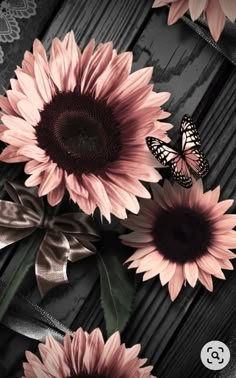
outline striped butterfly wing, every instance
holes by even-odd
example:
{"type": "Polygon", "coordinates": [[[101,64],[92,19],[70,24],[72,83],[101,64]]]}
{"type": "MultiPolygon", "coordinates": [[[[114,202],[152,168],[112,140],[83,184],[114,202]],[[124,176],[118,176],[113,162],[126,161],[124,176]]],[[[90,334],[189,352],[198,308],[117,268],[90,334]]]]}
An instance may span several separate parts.
{"type": "Polygon", "coordinates": [[[188,167],[186,163],[179,153],[173,149],[167,144],[161,140],[157,138],[151,137],[147,137],[146,140],[147,145],[150,151],[163,166],[169,166],[173,179],[177,181],[181,185],[187,188],[192,186],[192,181],[190,173],[188,167]]]}
{"type": "Polygon", "coordinates": [[[182,144],[182,151],[186,162],[189,167],[196,173],[201,177],[204,177],[209,171],[209,164],[207,159],[204,153],[200,150],[201,144],[200,137],[196,127],[191,117],[187,115],[185,115],[182,120],[181,124],[182,144]]]}

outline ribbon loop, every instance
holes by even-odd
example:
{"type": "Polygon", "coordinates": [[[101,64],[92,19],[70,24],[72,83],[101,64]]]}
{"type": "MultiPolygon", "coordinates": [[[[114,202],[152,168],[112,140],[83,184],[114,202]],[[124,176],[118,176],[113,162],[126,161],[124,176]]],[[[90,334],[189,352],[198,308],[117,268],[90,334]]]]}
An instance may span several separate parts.
{"type": "Polygon", "coordinates": [[[94,254],[97,249],[89,242],[99,240],[99,235],[95,228],[93,221],[90,217],[80,212],[74,213],[70,213],[57,216],[52,216],[45,213],[42,200],[41,198],[37,197],[35,190],[31,188],[27,189],[23,186],[18,184],[7,182],[6,187],[7,191],[14,202],[0,200],[0,249],[10,244],[20,240],[29,235],[37,228],[42,228],[46,229],[45,236],[37,252],[35,267],[35,271],[39,290],[43,297],[52,287],[68,282],[66,270],[68,259],[73,262],[94,254]]]}
{"type": "Polygon", "coordinates": [[[35,272],[39,290],[42,296],[43,296],[52,288],[60,284],[67,283],[68,281],[66,269],[69,252],[70,252],[69,243],[66,237],[61,233],[55,233],[48,231],[45,236],[41,244],[37,253],[35,267],[35,272]]]}
{"type": "Polygon", "coordinates": [[[45,213],[44,212],[43,216],[40,221],[39,227],[42,228],[50,230],[53,230],[55,223],[56,217],[54,216],[48,215],[45,213]]]}
{"type": "Polygon", "coordinates": [[[18,203],[25,207],[27,207],[31,209],[36,213],[42,213],[44,209],[42,198],[37,197],[37,191],[36,187],[34,187],[29,190],[26,187],[19,184],[10,182],[6,182],[5,184],[5,188],[10,197],[12,198],[15,203],[18,203]]]}
{"type": "Polygon", "coordinates": [[[25,207],[21,204],[15,203],[8,201],[0,200],[0,226],[7,228],[26,228],[35,227],[38,225],[39,219],[39,215],[29,208],[25,207]]]}
{"type": "Polygon", "coordinates": [[[85,239],[89,237],[89,240],[97,241],[99,238],[99,236],[96,230],[95,231],[94,223],[91,217],[90,217],[85,214],[80,212],[75,212],[77,213],[71,213],[63,214],[59,216],[55,216],[55,230],[70,234],[77,235],[81,238],[85,238],[85,239]]]}

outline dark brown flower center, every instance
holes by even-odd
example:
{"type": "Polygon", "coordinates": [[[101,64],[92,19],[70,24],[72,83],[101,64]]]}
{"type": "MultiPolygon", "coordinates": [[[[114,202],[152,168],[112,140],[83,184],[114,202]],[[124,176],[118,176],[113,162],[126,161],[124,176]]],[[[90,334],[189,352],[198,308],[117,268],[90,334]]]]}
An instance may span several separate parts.
{"type": "Polygon", "coordinates": [[[97,100],[90,95],[82,95],[78,93],[60,93],[55,96],[49,104],[46,104],[44,109],[41,113],[41,119],[36,129],[37,139],[40,147],[45,150],[52,160],[61,168],[69,174],[72,173],[79,177],[82,173],[92,173],[97,174],[101,173],[108,164],[118,159],[121,149],[121,138],[119,126],[112,109],[103,100],[97,100]]]}
{"type": "Polygon", "coordinates": [[[100,375],[97,374],[93,375],[87,374],[81,373],[83,374],[75,375],[74,375],[68,378],[109,378],[108,376],[100,375]]]}
{"type": "Polygon", "coordinates": [[[167,210],[163,210],[158,214],[153,231],[154,240],[159,251],[165,258],[173,262],[183,263],[193,261],[207,253],[207,250],[211,243],[212,231],[212,227],[211,223],[204,214],[197,210],[184,207],[179,207],[167,210]]]}

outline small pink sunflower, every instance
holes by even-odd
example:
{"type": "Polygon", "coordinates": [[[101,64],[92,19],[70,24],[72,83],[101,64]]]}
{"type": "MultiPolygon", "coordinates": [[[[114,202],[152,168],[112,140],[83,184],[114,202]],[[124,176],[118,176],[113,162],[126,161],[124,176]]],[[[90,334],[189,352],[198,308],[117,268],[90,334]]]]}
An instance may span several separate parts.
{"type": "Polygon", "coordinates": [[[63,346],[50,336],[46,338],[46,344],[39,344],[39,350],[42,361],[30,352],[26,352],[26,356],[28,363],[23,363],[24,371],[24,378],[90,378],[142,378],[155,377],[150,374],[152,366],[143,367],[147,359],[139,359],[140,345],[136,345],[131,348],[126,348],[124,344],[121,344],[120,335],[117,331],[104,343],[103,337],[101,331],[97,328],[90,334],[84,331],[80,328],[74,333],[73,341],[68,334],[65,337],[63,346]]]}
{"type": "Polygon", "coordinates": [[[154,8],[163,6],[167,5],[171,3],[168,20],[168,25],[171,25],[184,15],[185,11],[186,13],[189,8],[191,18],[194,21],[202,15],[207,18],[208,25],[211,33],[215,41],[219,41],[218,40],[223,30],[225,23],[227,17],[231,22],[235,22],[236,18],[236,0],[155,0],[153,4],[154,8]]]}
{"type": "Polygon", "coordinates": [[[219,202],[220,188],[218,187],[212,191],[203,192],[202,180],[197,180],[190,189],[185,189],[177,184],[171,185],[168,181],[164,182],[163,188],[159,185],[152,185],[153,200],[141,200],[141,209],[138,215],[131,215],[122,223],[135,232],[121,236],[123,243],[138,249],[126,262],[132,261],[128,268],[137,268],[137,273],[144,272],[143,281],[159,275],[162,286],[168,283],[169,292],[172,301],[178,296],[183,284],[187,282],[194,288],[198,279],[209,291],[213,291],[212,275],[221,279],[225,278],[221,269],[234,269],[229,259],[235,258],[235,254],[228,249],[236,247],[236,232],[232,230],[236,223],[236,215],[224,213],[232,204],[234,200],[227,200],[219,202]]]}
{"type": "Polygon", "coordinates": [[[2,115],[2,121],[0,139],[8,144],[0,156],[1,160],[7,163],[28,161],[25,167],[25,172],[30,175],[25,184],[29,186],[39,185],[39,196],[47,195],[49,203],[53,206],[61,201],[65,188],[69,191],[70,197],[86,214],[92,214],[97,206],[109,221],[111,212],[119,218],[126,218],[126,208],[135,213],[139,212],[139,205],[136,196],[148,198],[150,194],[138,180],[157,182],[161,177],[155,169],[157,162],[151,155],[146,147],[145,136],[150,134],[162,139],[167,139],[166,132],[172,125],[158,121],[170,115],[161,109],[161,105],[169,99],[169,93],[156,93],[152,91],[153,85],[149,84],[152,74],[152,67],[145,68],[131,74],[132,52],[117,54],[111,43],[100,44],[94,52],[95,44],[94,39],[89,43],[82,53],[76,43],[73,32],[69,32],[61,42],[58,38],[53,39],[49,62],[41,42],[36,39],[33,45],[33,53],[26,51],[21,68],[15,69],[17,79],[11,79],[11,90],[6,91],[7,97],[0,97],[0,106],[7,115],[2,115]]]}

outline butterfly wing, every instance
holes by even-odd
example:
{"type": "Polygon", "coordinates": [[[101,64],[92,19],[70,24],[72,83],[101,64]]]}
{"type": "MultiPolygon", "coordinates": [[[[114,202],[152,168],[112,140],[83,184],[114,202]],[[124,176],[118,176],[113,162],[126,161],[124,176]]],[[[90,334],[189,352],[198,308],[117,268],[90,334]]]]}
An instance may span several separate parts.
{"type": "Polygon", "coordinates": [[[172,159],[174,159],[178,157],[178,152],[171,148],[168,144],[157,138],[151,137],[147,137],[146,140],[147,145],[149,149],[159,162],[164,166],[168,166],[172,159]]]}
{"type": "Polygon", "coordinates": [[[195,172],[201,177],[204,177],[209,171],[209,164],[207,159],[205,155],[201,152],[200,147],[201,146],[200,137],[195,125],[191,117],[187,115],[185,115],[182,120],[181,124],[182,144],[182,149],[187,165],[195,172]]]}
{"type": "Polygon", "coordinates": [[[179,156],[171,161],[169,165],[173,178],[182,186],[186,188],[188,188],[192,186],[192,179],[187,165],[183,158],[179,155],[179,156]]]}
{"type": "Polygon", "coordinates": [[[182,144],[182,151],[184,152],[189,149],[192,148],[200,147],[201,145],[200,137],[196,127],[191,117],[187,115],[184,115],[181,122],[181,126],[182,144]]]}
{"type": "Polygon", "coordinates": [[[146,138],[147,145],[149,149],[159,162],[164,166],[168,166],[170,169],[173,178],[182,186],[187,188],[192,186],[192,181],[190,173],[186,163],[179,153],[172,149],[169,145],[157,138],[151,137],[146,138]]]}
{"type": "Polygon", "coordinates": [[[192,149],[185,152],[185,158],[187,163],[191,168],[194,172],[195,172],[201,177],[203,177],[207,175],[209,171],[209,165],[208,161],[206,157],[198,148],[194,149],[192,147],[192,149]]]}

